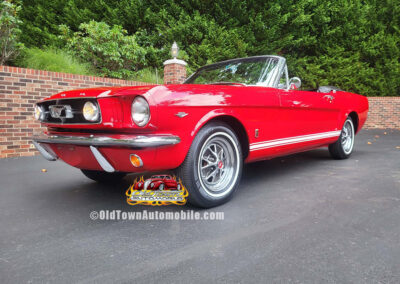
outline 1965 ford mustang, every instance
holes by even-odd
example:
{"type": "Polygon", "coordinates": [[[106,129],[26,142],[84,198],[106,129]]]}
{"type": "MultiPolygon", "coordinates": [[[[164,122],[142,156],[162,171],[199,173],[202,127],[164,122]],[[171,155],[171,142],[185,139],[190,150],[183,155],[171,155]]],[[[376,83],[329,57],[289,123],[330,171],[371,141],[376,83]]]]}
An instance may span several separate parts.
{"type": "Polygon", "coordinates": [[[110,181],[121,179],[126,173],[175,169],[190,193],[188,201],[197,206],[206,207],[216,206],[229,200],[238,186],[241,176],[243,164],[256,161],[327,146],[334,159],[347,159],[353,151],[355,135],[367,120],[368,102],[365,97],[328,86],[312,90],[299,90],[300,78],[289,78],[286,60],[278,56],[258,56],[225,61],[202,67],[186,80],[184,84],[87,89],[62,92],[37,103],[34,114],[47,128],[46,132],[33,137],[33,143],[45,158],[52,161],[59,159],[82,170],[83,174],[96,181],[110,181]]]}

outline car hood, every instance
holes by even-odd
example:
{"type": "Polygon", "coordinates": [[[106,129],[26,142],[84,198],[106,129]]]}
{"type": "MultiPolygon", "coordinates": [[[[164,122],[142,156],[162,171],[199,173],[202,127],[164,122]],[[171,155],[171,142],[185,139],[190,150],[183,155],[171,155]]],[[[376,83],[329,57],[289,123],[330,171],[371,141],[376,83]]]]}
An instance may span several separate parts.
{"type": "Polygon", "coordinates": [[[90,88],[86,89],[80,89],[65,91],[59,93],[51,96],[43,100],[65,99],[70,98],[78,98],[76,97],[85,98],[98,98],[114,96],[120,94],[121,92],[125,93],[126,90],[130,90],[133,94],[143,94],[147,92],[151,89],[155,87],[154,85],[149,85],[145,86],[113,87],[90,88]]]}
{"type": "Polygon", "coordinates": [[[131,94],[142,95],[146,93],[150,96],[155,93],[162,93],[166,94],[171,93],[185,93],[186,95],[203,93],[228,92],[234,89],[240,88],[242,87],[231,85],[204,85],[182,84],[177,85],[155,85],[135,86],[113,87],[106,87],[82,89],[70,90],[61,92],[43,100],[67,99],[70,98],[103,98],[116,96],[133,95],[131,94]]]}

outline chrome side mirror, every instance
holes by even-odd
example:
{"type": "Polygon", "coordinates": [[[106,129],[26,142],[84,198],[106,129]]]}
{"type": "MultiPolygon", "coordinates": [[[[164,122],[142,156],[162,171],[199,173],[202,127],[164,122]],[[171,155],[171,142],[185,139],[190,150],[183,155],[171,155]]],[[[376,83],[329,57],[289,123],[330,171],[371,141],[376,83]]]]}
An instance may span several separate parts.
{"type": "Polygon", "coordinates": [[[293,90],[295,89],[299,89],[301,86],[301,79],[297,77],[292,77],[289,81],[289,89],[293,90]]]}

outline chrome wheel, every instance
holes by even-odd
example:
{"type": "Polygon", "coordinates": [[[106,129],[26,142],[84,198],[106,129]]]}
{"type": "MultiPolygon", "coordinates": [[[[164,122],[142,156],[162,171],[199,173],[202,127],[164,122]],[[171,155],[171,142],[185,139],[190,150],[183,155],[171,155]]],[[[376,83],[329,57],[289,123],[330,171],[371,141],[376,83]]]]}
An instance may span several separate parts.
{"type": "Polygon", "coordinates": [[[240,155],[235,141],[226,132],[218,132],[211,135],[204,143],[199,154],[198,165],[198,174],[200,178],[200,182],[204,190],[210,195],[214,197],[220,197],[229,193],[233,188],[238,177],[239,169],[239,161],[240,155]]]}
{"type": "Polygon", "coordinates": [[[351,153],[353,148],[354,142],[354,126],[351,120],[349,118],[345,123],[342,130],[341,137],[341,142],[343,150],[347,155],[351,153]]]}

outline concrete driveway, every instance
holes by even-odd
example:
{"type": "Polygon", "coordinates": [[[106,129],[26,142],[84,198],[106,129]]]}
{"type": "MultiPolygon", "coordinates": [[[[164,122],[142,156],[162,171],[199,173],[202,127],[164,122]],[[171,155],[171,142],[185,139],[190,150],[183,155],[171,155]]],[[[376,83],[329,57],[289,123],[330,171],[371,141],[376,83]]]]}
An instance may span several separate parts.
{"type": "Polygon", "coordinates": [[[207,211],[224,211],[225,221],[93,221],[88,217],[91,211],[120,209],[126,211],[175,211],[195,209],[188,206],[173,206],[160,208],[130,206],[126,204],[124,194],[127,184],[108,186],[99,185],[85,178],[79,171],[60,162],[51,163],[40,157],[0,160],[0,283],[86,282],[132,282],[145,283],[158,281],[179,283],[200,282],[204,283],[227,282],[259,283],[263,282],[342,283],[400,283],[400,147],[400,132],[388,130],[364,131],[357,136],[355,151],[349,160],[340,161],[331,159],[326,148],[245,166],[240,189],[230,203],[207,211]]]}

